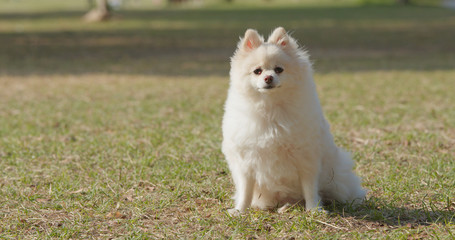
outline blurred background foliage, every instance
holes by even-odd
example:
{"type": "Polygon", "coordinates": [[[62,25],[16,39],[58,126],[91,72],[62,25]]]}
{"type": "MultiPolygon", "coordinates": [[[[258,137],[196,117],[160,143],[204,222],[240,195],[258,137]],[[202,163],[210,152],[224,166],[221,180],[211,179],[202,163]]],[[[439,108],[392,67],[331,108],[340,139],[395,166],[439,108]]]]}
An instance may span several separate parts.
{"type": "Polygon", "coordinates": [[[164,0],[110,0],[111,7],[114,11],[109,21],[93,24],[82,21],[82,17],[95,5],[95,1],[79,0],[64,1],[52,0],[0,0],[0,75],[86,74],[95,73],[196,76],[207,75],[227,76],[230,58],[240,37],[247,28],[254,28],[266,35],[276,26],[283,26],[309,50],[317,72],[381,70],[446,70],[455,67],[455,15],[453,9],[440,7],[441,1],[411,0],[409,5],[403,6],[395,0],[283,0],[233,0],[229,2],[222,0],[190,0],[174,4],[164,0]]]}
{"type": "MultiPolygon", "coordinates": [[[[172,7],[214,7],[229,8],[255,6],[267,7],[292,6],[349,6],[376,5],[393,6],[406,5],[429,6],[438,6],[445,2],[445,0],[284,0],[280,1],[276,0],[108,0],[109,5],[115,10],[149,9],[156,9],[172,7]]],[[[61,10],[87,10],[95,5],[96,0],[67,0],[63,1],[49,0],[0,0],[0,12],[15,12],[61,10]]]]}

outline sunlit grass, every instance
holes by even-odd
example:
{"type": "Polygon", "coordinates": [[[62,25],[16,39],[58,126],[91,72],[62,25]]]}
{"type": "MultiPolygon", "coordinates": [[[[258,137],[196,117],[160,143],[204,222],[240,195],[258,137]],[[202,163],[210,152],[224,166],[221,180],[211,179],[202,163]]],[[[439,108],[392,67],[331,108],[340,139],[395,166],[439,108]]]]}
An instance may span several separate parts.
{"type": "Polygon", "coordinates": [[[454,236],[455,184],[455,101],[453,33],[455,22],[451,11],[437,8],[391,8],[387,7],[345,8],[250,9],[241,11],[216,9],[131,11],[121,13],[122,17],[108,23],[88,24],[80,20],[81,9],[71,6],[76,12],[0,15],[0,197],[0,238],[136,238],[294,238],[298,239],[431,238],[450,239],[454,236]],[[352,152],[356,165],[356,172],[363,177],[365,187],[369,189],[367,202],[358,208],[334,203],[326,207],[330,214],[309,214],[298,206],[283,214],[253,210],[241,217],[229,217],[225,211],[234,204],[230,198],[234,190],[226,164],[220,150],[223,105],[228,85],[229,60],[239,36],[249,27],[258,28],[265,34],[281,24],[309,49],[316,71],[315,78],[324,111],[331,125],[337,144],[352,152]]]}
{"type": "Polygon", "coordinates": [[[444,236],[453,229],[454,165],[453,145],[455,122],[451,79],[455,72],[449,71],[429,73],[371,72],[359,74],[317,74],[316,78],[323,105],[337,142],[354,153],[357,171],[364,179],[364,186],[370,189],[368,202],[356,210],[334,206],[331,215],[307,215],[301,207],[281,215],[271,212],[253,212],[241,218],[230,218],[224,210],[233,204],[230,199],[233,189],[227,168],[219,149],[222,108],[227,85],[226,77],[198,78],[152,77],[129,75],[104,75],[3,78],[1,92],[3,99],[0,109],[1,156],[2,178],[2,235],[7,236],[50,236],[52,231],[57,236],[92,236],[96,237],[130,235],[163,237],[192,236],[218,237],[220,233],[224,236],[314,237],[333,236],[350,238],[357,236],[381,237],[384,229],[397,236],[444,236]]]}

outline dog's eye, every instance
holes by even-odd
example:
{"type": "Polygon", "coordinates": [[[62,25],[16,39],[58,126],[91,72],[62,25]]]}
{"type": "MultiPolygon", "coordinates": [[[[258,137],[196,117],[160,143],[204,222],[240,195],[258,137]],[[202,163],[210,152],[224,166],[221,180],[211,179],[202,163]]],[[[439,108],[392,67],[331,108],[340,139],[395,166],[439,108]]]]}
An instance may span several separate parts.
{"type": "Polygon", "coordinates": [[[260,68],[255,69],[253,72],[255,73],[253,74],[260,75],[262,73],[262,69],[260,68]]]}
{"type": "Polygon", "coordinates": [[[274,71],[278,74],[283,72],[285,70],[283,68],[279,67],[275,67],[274,71]]]}

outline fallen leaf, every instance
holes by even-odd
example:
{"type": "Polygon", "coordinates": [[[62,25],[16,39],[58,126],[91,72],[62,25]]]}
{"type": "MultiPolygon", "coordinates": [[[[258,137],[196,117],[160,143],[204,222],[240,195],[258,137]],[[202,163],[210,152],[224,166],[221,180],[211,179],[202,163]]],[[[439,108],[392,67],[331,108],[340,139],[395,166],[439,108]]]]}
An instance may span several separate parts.
{"type": "Polygon", "coordinates": [[[139,227],[140,230],[144,232],[148,232],[148,229],[147,228],[139,227]]]}
{"type": "Polygon", "coordinates": [[[113,212],[109,213],[106,216],[106,218],[124,219],[128,217],[127,216],[118,211],[113,212]]]}
{"type": "Polygon", "coordinates": [[[133,193],[130,191],[131,192],[127,192],[124,196],[123,199],[126,201],[132,202],[134,199],[133,193]]]}
{"type": "Polygon", "coordinates": [[[155,191],[156,187],[154,186],[148,186],[144,188],[146,189],[146,190],[151,192],[155,191]]]}

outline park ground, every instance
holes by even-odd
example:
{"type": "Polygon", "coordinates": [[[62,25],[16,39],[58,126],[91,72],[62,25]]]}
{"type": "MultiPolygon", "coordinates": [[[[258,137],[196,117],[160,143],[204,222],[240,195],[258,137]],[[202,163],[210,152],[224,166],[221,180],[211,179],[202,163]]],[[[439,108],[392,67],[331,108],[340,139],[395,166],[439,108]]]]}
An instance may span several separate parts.
{"type": "Polygon", "coordinates": [[[357,239],[374,238],[397,239],[455,239],[455,11],[432,6],[394,6],[350,4],[324,4],[265,6],[166,7],[158,9],[135,8],[118,11],[112,21],[101,23],[86,23],[80,20],[86,10],[77,5],[53,5],[47,0],[31,7],[23,3],[16,10],[11,1],[1,2],[5,6],[0,15],[0,239],[45,239],[49,238],[94,239],[122,238],[143,239],[153,238],[326,239],[357,239]],[[284,26],[311,54],[315,69],[315,79],[325,114],[331,124],[336,143],[351,152],[356,163],[355,170],[363,179],[363,184],[369,191],[366,202],[358,207],[334,203],[325,207],[329,214],[307,213],[300,206],[283,213],[252,210],[242,216],[232,217],[225,212],[234,205],[231,197],[234,190],[229,171],[220,150],[223,106],[228,85],[229,59],[246,28],[255,28],[266,35],[276,26],[284,26]]]}

